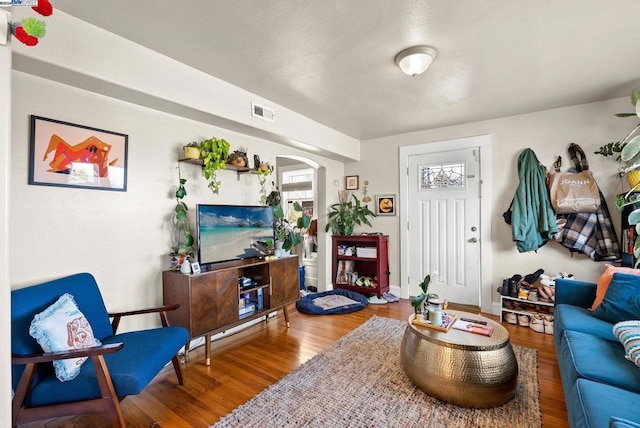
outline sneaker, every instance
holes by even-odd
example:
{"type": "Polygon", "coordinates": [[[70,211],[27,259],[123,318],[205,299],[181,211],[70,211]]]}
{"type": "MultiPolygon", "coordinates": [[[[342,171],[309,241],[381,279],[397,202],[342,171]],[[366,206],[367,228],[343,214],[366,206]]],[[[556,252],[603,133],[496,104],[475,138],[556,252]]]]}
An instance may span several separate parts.
{"type": "Polygon", "coordinates": [[[400,298],[396,296],[389,292],[383,292],[382,296],[387,302],[391,303],[395,302],[399,302],[400,298]]]}
{"type": "Polygon", "coordinates": [[[387,302],[388,301],[383,298],[380,298],[375,295],[369,298],[368,297],[368,302],[372,304],[386,304],[387,302]]]}
{"type": "Polygon", "coordinates": [[[554,334],[553,325],[554,316],[552,315],[545,315],[543,319],[544,325],[544,332],[547,334],[553,335],[554,334]]]}
{"type": "Polygon", "coordinates": [[[518,323],[519,325],[524,327],[528,327],[530,322],[529,320],[529,316],[527,315],[520,314],[516,317],[518,318],[518,323]]]}
{"type": "Polygon", "coordinates": [[[510,324],[516,324],[518,323],[516,314],[511,312],[508,312],[504,314],[504,320],[508,322],[510,324]]]}
{"type": "Polygon", "coordinates": [[[545,332],[545,328],[543,318],[541,315],[538,314],[533,316],[532,315],[529,325],[530,328],[535,331],[539,333],[543,333],[545,332]]]}

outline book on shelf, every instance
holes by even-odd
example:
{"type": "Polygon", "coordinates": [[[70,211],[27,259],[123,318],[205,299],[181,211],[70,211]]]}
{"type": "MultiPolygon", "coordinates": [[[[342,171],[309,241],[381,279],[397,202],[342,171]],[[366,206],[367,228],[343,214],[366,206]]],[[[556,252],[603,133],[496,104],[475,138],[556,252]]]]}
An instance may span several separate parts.
{"type": "Polygon", "coordinates": [[[454,329],[465,331],[490,337],[494,331],[494,327],[490,325],[481,324],[462,320],[463,319],[457,319],[453,325],[454,329]]]}

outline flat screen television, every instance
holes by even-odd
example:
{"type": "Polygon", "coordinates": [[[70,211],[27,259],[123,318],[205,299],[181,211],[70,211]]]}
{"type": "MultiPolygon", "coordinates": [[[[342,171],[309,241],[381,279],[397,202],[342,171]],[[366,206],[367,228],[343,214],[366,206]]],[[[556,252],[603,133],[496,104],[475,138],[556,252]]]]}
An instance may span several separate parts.
{"type": "Polygon", "coordinates": [[[198,253],[198,261],[204,266],[219,262],[250,258],[257,258],[264,255],[257,248],[258,241],[264,242],[274,238],[274,221],[273,208],[268,206],[214,205],[198,204],[197,209],[198,253]]]}

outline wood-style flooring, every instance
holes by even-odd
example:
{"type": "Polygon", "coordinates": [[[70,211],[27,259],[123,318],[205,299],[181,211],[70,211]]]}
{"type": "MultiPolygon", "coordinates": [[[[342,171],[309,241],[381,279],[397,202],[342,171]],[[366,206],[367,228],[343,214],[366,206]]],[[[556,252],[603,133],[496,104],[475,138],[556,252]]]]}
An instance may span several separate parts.
{"type": "MultiPolygon", "coordinates": [[[[212,348],[212,362],[210,367],[204,366],[204,346],[192,350],[184,367],[185,386],[178,386],[171,365],[164,369],[141,395],[126,397],[121,404],[128,427],[207,427],[317,354],[328,348],[339,338],[357,327],[374,315],[406,320],[413,311],[408,299],[383,305],[368,305],[365,309],[351,314],[328,316],[315,316],[298,313],[293,305],[289,306],[291,327],[287,329],[281,310],[276,317],[214,342],[212,348]]],[[[514,344],[538,349],[538,373],[543,427],[560,428],[568,426],[560,376],[556,360],[552,336],[504,322],[514,344]]],[[[30,427],[107,427],[109,422],[101,416],[76,416],[26,425],[30,427]]],[[[450,305],[452,309],[474,310],[450,305]]],[[[310,407],[314,403],[299,403],[310,407]]],[[[493,315],[485,315],[497,320],[493,315]]]]}

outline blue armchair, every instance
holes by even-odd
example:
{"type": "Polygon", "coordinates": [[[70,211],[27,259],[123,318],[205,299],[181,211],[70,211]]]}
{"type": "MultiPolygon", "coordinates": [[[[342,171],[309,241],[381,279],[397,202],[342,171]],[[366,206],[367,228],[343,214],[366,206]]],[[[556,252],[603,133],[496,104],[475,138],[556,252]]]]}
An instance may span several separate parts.
{"type": "Polygon", "coordinates": [[[14,426],[47,418],[84,414],[105,414],[111,421],[113,427],[125,426],[119,401],[128,395],[139,394],[170,360],[173,364],[179,384],[184,384],[178,352],[188,342],[188,333],[183,327],[169,327],[165,311],[177,309],[178,305],[127,312],[108,314],[95,279],[91,274],[81,273],[21,289],[13,290],[11,294],[12,344],[12,376],[15,393],[12,409],[14,426]],[[47,308],[65,293],[72,295],[79,310],[84,314],[95,336],[103,345],[87,348],[56,352],[44,352],[39,344],[28,332],[34,316],[47,308]],[[122,316],[159,312],[163,327],[117,334],[116,331],[122,316]],[[76,378],[63,382],[57,379],[52,361],[79,357],[88,357],[76,378]]]}

